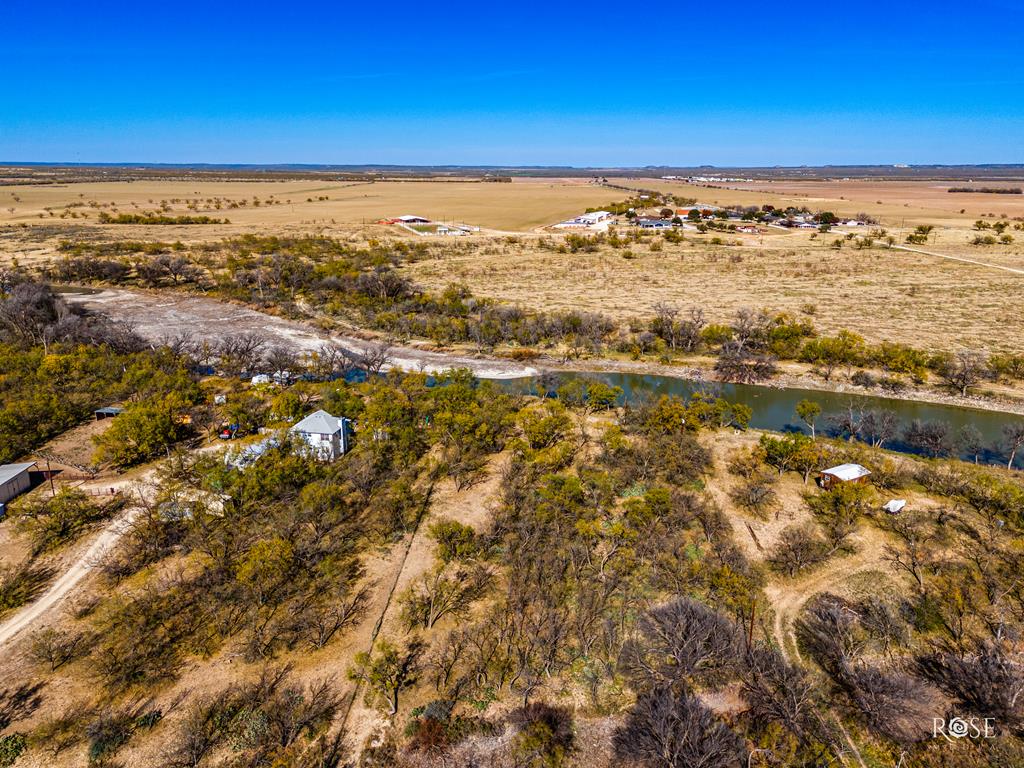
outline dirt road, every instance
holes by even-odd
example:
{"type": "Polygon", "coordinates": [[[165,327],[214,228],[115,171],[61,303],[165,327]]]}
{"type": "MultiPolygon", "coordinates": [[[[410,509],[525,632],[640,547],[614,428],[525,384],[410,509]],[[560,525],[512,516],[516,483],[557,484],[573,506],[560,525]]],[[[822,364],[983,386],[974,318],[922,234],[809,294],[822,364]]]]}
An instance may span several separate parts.
{"type": "MultiPolygon", "coordinates": [[[[119,289],[106,289],[95,293],[63,293],[67,301],[130,323],[138,334],[150,341],[157,342],[187,333],[197,340],[213,341],[232,334],[257,331],[267,336],[272,344],[281,345],[297,351],[314,351],[328,341],[357,353],[367,349],[369,342],[357,338],[318,331],[310,325],[285,319],[215,299],[172,292],[152,293],[119,289]]],[[[522,378],[537,375],[537,369],[501,360],[445,354],[405,346],[391,348],[390,355],[391,365],[408,370],[438,373],[455,367],[468,368],[482,378],[501,379],[522,378]]]]}
{"type": "Polygon", "coordinates": [[[1024,269],[1020,269],[999,265],[989,263],[963,257],[948,255],[922,249],[896,245],[894,249],[923,254],[938,258],[955,261],[1008,272],[1020,275],[1024,275],[1024,269]]]}
{"type": "MultiPolygon", "coordinates": [[[[73,589],[101,562],[103,557],[116,545],[122,535],[129,530],[140,510],[139,506],[131,506],[111,521],[100,533],[82,556],[71,565],[47,590],[43,595],[0,624],[0,646],[3,646],[62,602],[73,589]]],[[[108,482],[106,486],[115,485],[108,482]]]]}

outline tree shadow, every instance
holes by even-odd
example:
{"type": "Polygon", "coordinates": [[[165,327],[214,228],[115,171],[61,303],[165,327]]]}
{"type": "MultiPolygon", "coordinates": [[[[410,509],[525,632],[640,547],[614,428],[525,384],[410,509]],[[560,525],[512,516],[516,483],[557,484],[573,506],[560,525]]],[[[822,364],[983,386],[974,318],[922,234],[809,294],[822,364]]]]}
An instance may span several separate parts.
{"type": "Polygon", "coordinates": [[[24,683],[14,688],[0,689],[0,732],[13,723],[31,716],[39,707],[42,703],[43,699],[41,692],[45,686],[45,682],[40,681],[32,683],[24,683]]]}

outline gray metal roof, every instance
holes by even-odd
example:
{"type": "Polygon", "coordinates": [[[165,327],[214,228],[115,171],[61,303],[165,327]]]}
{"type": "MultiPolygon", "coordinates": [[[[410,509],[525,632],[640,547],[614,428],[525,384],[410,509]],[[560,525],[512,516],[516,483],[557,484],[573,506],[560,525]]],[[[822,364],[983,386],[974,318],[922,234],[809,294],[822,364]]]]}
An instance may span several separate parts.
{"type": "Polygon", "coordinates": [[[5,484],[24,472],[35,466],[36,462],[27,462],[25,463],[0,465],[0,485],[5,484]]]}
{"type": "Polygon", "coordinates": [[[337,432],[341,429],[341,419],[338,418],[321,409],[314,412],[303,419],[292,427],[290,431],[297,432],[302,432],[316,434],[333,434],[337,432]]]}

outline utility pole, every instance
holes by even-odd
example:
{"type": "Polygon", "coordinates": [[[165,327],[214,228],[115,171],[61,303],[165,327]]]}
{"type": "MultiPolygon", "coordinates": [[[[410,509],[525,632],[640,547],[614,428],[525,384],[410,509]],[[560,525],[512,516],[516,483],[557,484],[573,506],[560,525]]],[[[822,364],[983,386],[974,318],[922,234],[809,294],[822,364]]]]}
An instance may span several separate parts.
{"type": "Polygon", "coordinates": [[[50,466],[50,461],[48,457],[46,458],[47,476],[49,482],[51,490],[51,497],[55,497],[55,490],[53,481],[52,472],[50,466]]]}

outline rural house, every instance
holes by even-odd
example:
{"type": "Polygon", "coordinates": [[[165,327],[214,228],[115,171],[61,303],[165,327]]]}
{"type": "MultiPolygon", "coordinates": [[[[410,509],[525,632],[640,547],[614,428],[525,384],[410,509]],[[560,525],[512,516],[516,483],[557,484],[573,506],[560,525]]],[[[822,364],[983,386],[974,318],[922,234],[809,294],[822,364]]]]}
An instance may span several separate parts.
{"type": "Polygon", "coordinates": [[[641,228],[648,229],[669,229],[673,226],[670,220],[648,217],[639,217],[633,221],[635,225],[641,228]]]}
{"type": "Polygon", "coordinates": [[[0,507],[30,488],[30,479],[29,472],[35,466],[35,462],[27,462],[25,463],[0,465],[0,507]]]}
{"type": "Polygon", "coordinates": [[[871,472],[860,464],[847,463],[823,470],[819,477],[821,487],[827,490],[844,483],[867,483],[871,472]]]}
{"type": "Polygon", "coordinates": [[[291,427],[290,432],[304,441],[310,450],[323,460],[332,461],[348,451],[348,419],[335,417],[323,410],[318,410],[291,427]]]}

